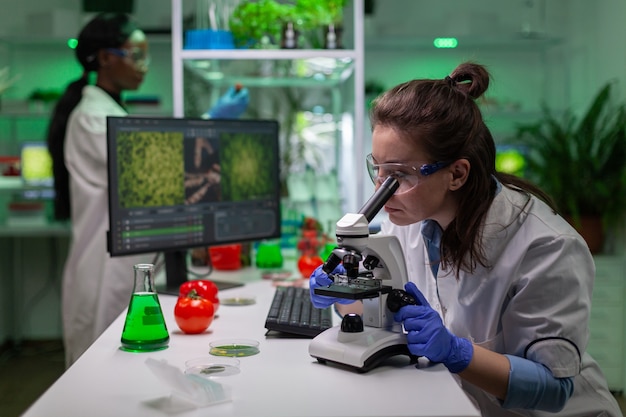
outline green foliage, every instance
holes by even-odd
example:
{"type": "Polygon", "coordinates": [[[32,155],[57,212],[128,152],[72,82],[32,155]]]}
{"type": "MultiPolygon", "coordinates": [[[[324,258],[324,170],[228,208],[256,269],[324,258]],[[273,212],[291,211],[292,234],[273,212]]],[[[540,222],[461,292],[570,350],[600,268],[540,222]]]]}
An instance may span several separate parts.
{"type": "Polygon", "coordinates": [[[241,47],[252,47],[259,43],[264,36],[268,36],[272,41],[277,42],[280,38],[285,16],[290,16],[289,9],[293,7],[292,5],[279,3],[274,0],[260,0],[255,2],[248,1],[239,3],[231,15],[229,22],[236,46],[241,47]]]}
{"type": "Polygon", "coordinates": [[[222,170],[222,176],[221,183],[223,201],[244,201],[265,198],[279,192],[276,188],[276,179],[269,176],[275,170],[271,169],[279,164],[272,149],[271,138],[256,135],[238,134],[225,134],[220,140],[220,158],[222,170]]]}
{"type": "Polygon", "coordinates": [[[560,117],[555,116],[545,105],[542,118],[536,123],[518,126],[514,140],[529,147],[528,165],[531,179],[552,196],[561,212],[570,215],[578,223],[580,216],[595,215],[602,216],[607,226],[611,227],[623,219],[626,212],[626,110],[623,103],[613,104],[611,94],[613,84],[609,82],[602,87],[593,100],[587,111],[578,119],[570,110],[560,117]]]}
{"type": "Polygon", "coordinates": [[[346,4],[346,0],[297,0],[295,4],[294,14],[297,18],[298,22],[303,29],[312,29],[332,24],[341,24],[343,19],[343,10],[346,4]]]}
{"type": "Polygon", "coordinates": [[[319,29],[326,25],[342,23],[343,17],[343,10],[346,4],[346,0],[298,0],[280,3],[274,0],[243,1],[236,7],[231,16],[229,22],[231,31],[238,47],[252,47],[257,46],[263,37],[267,36],[273,44],[278,44],[282,34],[283,26],[286,22],[295,22],[297,30],[312,30],[319,29]]]}
{"type": "Polygon", "coordinates": [[[129,132],[121,133],[118,139],[117,160],[119,175],[119,197],[125,208],[182,204],[184,200],[184,192],[183,183],[184,179],[183,140],[182,132],[129,132]]]}

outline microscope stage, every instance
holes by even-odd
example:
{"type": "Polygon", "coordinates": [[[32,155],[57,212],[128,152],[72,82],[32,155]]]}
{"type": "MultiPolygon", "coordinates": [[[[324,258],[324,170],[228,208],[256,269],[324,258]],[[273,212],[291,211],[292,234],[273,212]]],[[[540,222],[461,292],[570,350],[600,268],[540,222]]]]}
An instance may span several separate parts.
{"type": "Polygon", "coordinates": [[[387,286],[367,288],[347,285],[338,285],[334,284],[328,287],[319,287],[314,290],[316,294],[327,296],[356,300],[374,298],[387,293],[391,292],[392,288],[391,286],[387,286]]]}

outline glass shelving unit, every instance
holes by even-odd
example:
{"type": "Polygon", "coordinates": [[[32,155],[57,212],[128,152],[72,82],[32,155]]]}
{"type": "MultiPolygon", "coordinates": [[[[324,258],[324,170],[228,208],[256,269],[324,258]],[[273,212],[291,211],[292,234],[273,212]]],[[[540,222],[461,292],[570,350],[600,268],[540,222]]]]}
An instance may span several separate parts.
{"type": "MultiPolygon", "coordinates": [[[[335,141],[332,160],[335,165],[332,170],[340,187],[335,198],[342,198],[341,211],[358,209],[365,200],[363,193],[365,175],[363,139],[364,133],[364,73],[363,0],[352,0],[346,10],[346,16],[352,16],[345,26],[351,28],[350,45],[347,49],[229,49],[201,50],[184,48],[183,2],[192,0],[172,0],[172,64],[173,86],[173,112],[175,117],[194,116],[185,108],[186,96],[189,92],[185,83],[189,73],[205,82],[212,104],[230,86],[238,83],[252,89],[257,96],[269,94],[282,89],[296,95],[311,108],[318,96],[324,103],[324,112],[333,116],[329,125],[334,132],[335,141]],[[364,175],[354,175],[360,172],[364,175]]],[[[302,112],[308,109],[294,109],[302,112]]],[[[281,125],[281,131],[287,127],[281,125]]]]}

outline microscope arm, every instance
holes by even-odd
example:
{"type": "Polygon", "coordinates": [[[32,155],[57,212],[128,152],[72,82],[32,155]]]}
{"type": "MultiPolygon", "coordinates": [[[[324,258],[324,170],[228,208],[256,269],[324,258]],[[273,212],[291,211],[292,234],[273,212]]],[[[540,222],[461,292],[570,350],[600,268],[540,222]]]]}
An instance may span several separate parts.
{"type": "MultiPolygon", "coordinates": [[[[337,224],[337,230],[336,235],[339,246],[345,237],[365,234],[365,236],[369,235],[369,223],[378,213],[391,196],[393,195],[399,186],[399,182],[394,177],[388,177],[378,189],[363,206],[357,214],[349,213],[342,217],[337,224]]],[[[326,274],[331,274],[334,269],[341,263],[342,258],[333,252],[329,256],[322,268],[326,274]]]]}

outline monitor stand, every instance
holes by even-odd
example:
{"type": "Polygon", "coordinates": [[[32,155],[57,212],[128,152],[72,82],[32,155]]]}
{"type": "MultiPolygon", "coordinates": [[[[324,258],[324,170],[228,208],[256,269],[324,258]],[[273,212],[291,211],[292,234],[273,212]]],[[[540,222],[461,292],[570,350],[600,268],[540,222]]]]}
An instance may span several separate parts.
{"type": "MultiPolygon", "coordinates": [[[[178,296],[180,287],[184,282],[188,281],[187,256],[187,251],[166,251],[164,254],[165,262],[166,282],[164,287],[158,287],[157,292],[161,294],[166,294],[178,296]]],[[[208,278],[216,284],[219,290],[221,290],[243,286],[244,284],[238,283],[218,281],[208,278]]]]}

